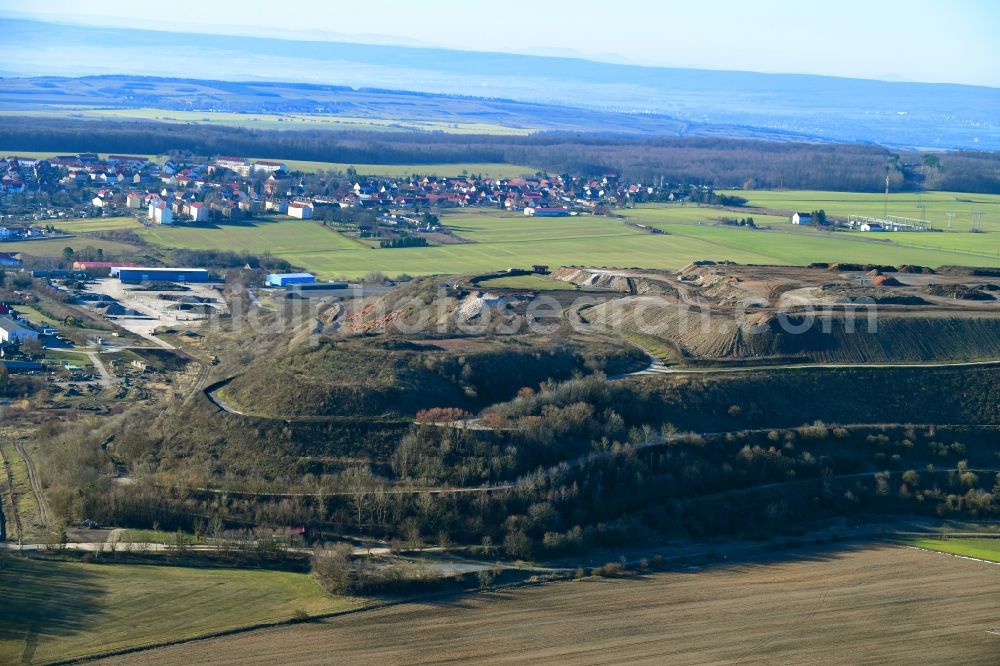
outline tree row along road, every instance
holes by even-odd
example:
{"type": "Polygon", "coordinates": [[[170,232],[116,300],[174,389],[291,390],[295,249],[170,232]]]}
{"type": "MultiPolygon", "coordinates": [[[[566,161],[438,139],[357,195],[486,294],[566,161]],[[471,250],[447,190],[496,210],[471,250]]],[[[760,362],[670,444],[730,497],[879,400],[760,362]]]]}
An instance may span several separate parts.
{"type": "MultiPolygon", "coordinates": [[[[129,549],[145,552],[172,552],[176,548],[169,544],[146,542],[120,542],[109,538],[109,542],[72,542],[65,544],[37,543],[18,543],[0,542],[0,550],[17,551],[38,551],[64,549],[95,552],[123,552],[129,549]]],[[[709,493],[687,499],[700,500],[739,493],[748,493],[786,486],[800,485],[812,482],[857,479],[873,477],[884,472],[868,471],[848,474],[773,482],[709,493]]],[[[387,546],[366,547],[354,547],[352,552],[356,556],[372,555],[385,556],[393,554],[393,550],[387,546]]],[[[186,547],[189,551],[212,552],[220,550],[219,544],[196,544],[186,547]]],[[[966,470],[978,474],[1000,474],[1000,468],[975,468],[966,470]]],[[[326,496],[351,493],[289,494],[276,494],[260,493],[264,495],[283,496],[326,496]]],[[[491,487],[455,489],[451,492],[477,492],[493,489],[501,489],[500,485],[491,487]]],[[[310,548],[290,548],[291,552],[312,553],[310,548]]],[[[958,468],[937,470],[942,473],[959,473],[958,468]]],[[[403,492],[428,492],[426,491],[399,491],[403,492]]],[[[438,549],[430,548],[424,551],[434,551],[438,549]]]]}

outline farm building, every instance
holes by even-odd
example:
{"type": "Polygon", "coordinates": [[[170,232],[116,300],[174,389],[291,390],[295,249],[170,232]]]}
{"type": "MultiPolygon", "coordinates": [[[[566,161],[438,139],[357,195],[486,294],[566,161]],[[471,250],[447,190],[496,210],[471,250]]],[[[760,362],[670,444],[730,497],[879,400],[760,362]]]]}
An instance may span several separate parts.
{"type": "Polygon", "coordinates": [[[525,207],[524,212],[525,216],[544,217],[561,217],[570,215],[570,211],[564,208],[544,207],[525,207]]]}
{"type": "Polygon", "coordinates": [[[117,277],[124,283],[137,283],[154,281],[175,282],[197,282],[201,283],[210,281],[210,275],[206,269],[194,268],[164,268],[116,266],[111,268],[110,273],[111,277],[117,277]]]}
{"type": "Polygon", "coordinates": [[[348,294],[349,284],[341,282],[325,282],[321,283],[293,284],[285,286],[285,298],[299,299],[320,298],[343,295],[348,294]]]}
{"type": "Polygon", "coordinates": [[[313,216],[313,206],[307,203],[294,202],[287,205],[287,215],[300,219],[311,219],[313,216]]]}
{"type": "Polygon", "coordinates": [[[791,222],[795,225],[807,225],[812,223],[812,215],[809,213],[805,213],[795,212],[792,216],[791,222]]]}
{"type": "Polygon", "coordinates": [[[298,284],[312,284],[316,282],[316,278],[313,274],[307,273],[284,273],[280,274],[268,274],[266,280],[266,286],[283,287],[287,285],[298,284]]]}
{"type": "Polygon", "coordinates": [[[13,374],[18,373],[22,373],[39,372],[45,369],[45,366],[41,363],[29,361],[16,361],[0,360],[0,365],[4,366],[8,372],[13,374]]]}
{"type": "Polygon", "coordinates": [[[0,316],[0,343],[9,343],[16,340],[22,343],[29,341],[36,341],[38,338],[38,333],[31,329],[24,327],[13,319],[7,316],[0,316]]]}

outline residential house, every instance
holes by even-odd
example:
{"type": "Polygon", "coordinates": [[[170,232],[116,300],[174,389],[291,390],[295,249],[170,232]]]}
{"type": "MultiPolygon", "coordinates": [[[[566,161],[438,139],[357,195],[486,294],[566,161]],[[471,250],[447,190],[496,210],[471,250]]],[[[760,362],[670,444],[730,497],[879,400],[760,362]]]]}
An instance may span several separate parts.
{"type": "Polygon", "coordinates": [[[808,213],[795,212],[792,216],[791,222],[795,225],[808,225],[812,223],[812,215],[808,213]]]}
{"type": "Polygon", "coordinates": [[[253,172],[284,173],[287,169],[286,165],[280,162],[260,160],[253,164],[253,172]]]}
{"type": "Polygon", "coordinates": [[[198,201],[188,204],[187,211],[188,214],[194,222],[207,222],[209,219],[209,212],[208,207],[202,202],[196,202],[198,201]]]}
{"type": "Polygon", "coordinates": [[[159,224],[170,225],[173,221],[173,211],[164,201],[159,201],[156,203],[151,203],[149,209],[149,217],[152,222],[159,224]]]}
{"type": "Polygon", "coordinates": [[[228,169],[237,173],[244,177],[249,176],[251,170],[250,161],[246,158],[224,156],[220,156],[215,161],[216,166],[228,169]]]}

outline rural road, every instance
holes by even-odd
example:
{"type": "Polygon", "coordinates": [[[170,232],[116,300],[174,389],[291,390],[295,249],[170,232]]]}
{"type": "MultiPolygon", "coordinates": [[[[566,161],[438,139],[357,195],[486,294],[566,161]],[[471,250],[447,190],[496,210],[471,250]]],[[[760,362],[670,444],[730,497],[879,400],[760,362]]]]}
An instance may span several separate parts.
{"type": "Polygon", "coordinates": [[[100,376],[100,383],[103,388],[107,388],[113,385],[119,381],[109,373],[106,367],[100,357],[98,352],[89,351],[85,353],[100,376]]]}
{"type": "MultiPolygon", "coordinates": [[[[18,552],[72,550],[88,552],[101,552],[105,553],[120,552],[125,552],[128,547],[137,552],[169,552],[175,550],[173,546],[159,543],[141,542],[114,542],[110,540],[106,542],[71,542],[64,544],[55,544],[33,543],[18,544],[5,542],[0,542],[0,550],[14,551],[18,552]]],[[[392,554],[392,550],[387,547],[353,547],[352,556],[386,556],[392,554]]],[[[218,546],[210,544],[188,546],[185,550],[193,552],[213,552],[218,550],[218,546]]],[[[289,548],[291,552],[307,554],[311,553],[313,549],[305,548],[289,548]]]]}
{"type": "Polygon", "coordinates": [[[249,491],[238,491],[200,487],[187,488],[188,491],[193,492],[241,496],[286,498],[297,497],[353,497],[363,495],[405,495],[418,494],[443,495],[486,492],[513,489],[517,484],[511,483],[494,485],[470,487],[448,488],[393,488],[377,490],[327,492],[317,493],[292,493],[249,491]]]}
{"type": "Polygon", "coordinates": [[[741,372],[763,370],[798,370],[802,369],[813,370],[842,369],[918,369],[955,368],[985,366],[1000,366],[1000,360],[989,360],[987,361],[952,362],[898,363],[873,363],[799,364],[768,366],[754,366],[734,368],[667,369],[667,373],[678,374],[711,374],[741,372]]]}
{"type": "Polygon", "coordinates": [[[31,458],[23,448],[20,442],[14,441],[14,447],[19,456],[24,460],[27,469],[30,485],[37,504],[39,509],[39,517],[46,526],[52,526],[54,523],[36,472],[31,458]]]}

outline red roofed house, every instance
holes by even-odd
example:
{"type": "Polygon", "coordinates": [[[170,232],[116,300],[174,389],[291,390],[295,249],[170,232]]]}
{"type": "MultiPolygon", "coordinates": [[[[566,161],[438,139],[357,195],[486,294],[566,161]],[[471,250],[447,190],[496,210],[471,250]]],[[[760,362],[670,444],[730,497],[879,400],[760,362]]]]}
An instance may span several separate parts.
{"type": "Polygon", "coordinates": [[[149,217],[154,223],[166,225],[172,224],[173,220],[173,213],[170,207],[163,201],[158,201],[160,202],[150,204],[149,211],[149,217]]]}
{"type": "Polygon", "coordinates": [[[202,202],[191,202],[188,206],[188,213],[193,221],[198,222],[205,222],[209,220],[209,208],[202,202]]]}

